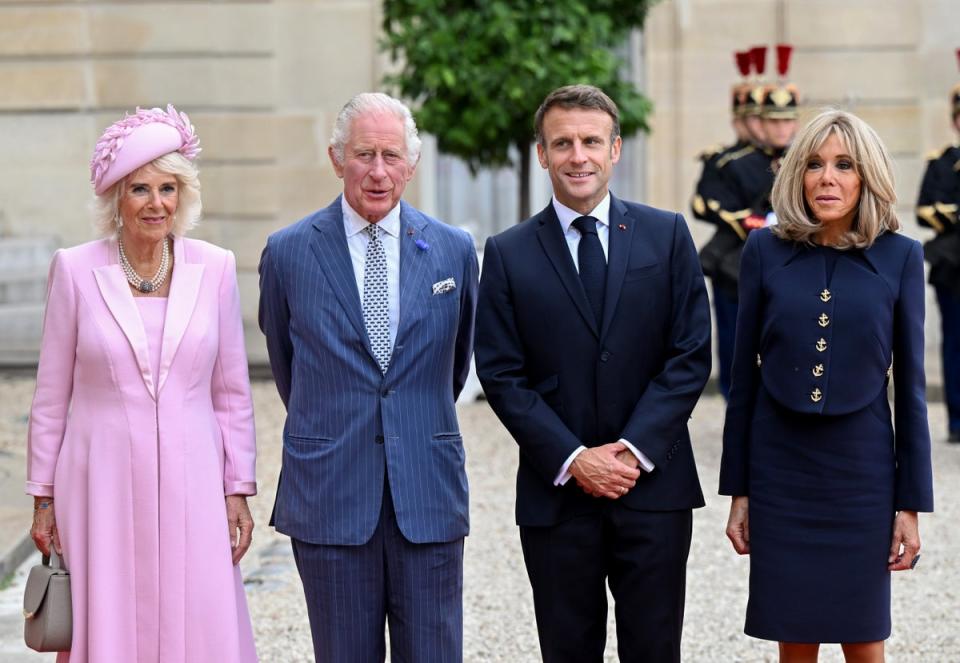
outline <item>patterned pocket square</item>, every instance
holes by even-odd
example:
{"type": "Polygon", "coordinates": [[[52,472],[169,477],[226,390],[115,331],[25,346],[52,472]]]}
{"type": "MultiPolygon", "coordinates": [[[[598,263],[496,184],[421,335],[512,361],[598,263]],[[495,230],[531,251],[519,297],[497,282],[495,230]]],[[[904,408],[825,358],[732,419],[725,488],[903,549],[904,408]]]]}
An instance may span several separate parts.
{"type": "Polygon", "coordinates": [[[456,289],[456,283],[454,277],[450,277],[432,285],[432,291],[433,295],[439,295],[456,289]]]}

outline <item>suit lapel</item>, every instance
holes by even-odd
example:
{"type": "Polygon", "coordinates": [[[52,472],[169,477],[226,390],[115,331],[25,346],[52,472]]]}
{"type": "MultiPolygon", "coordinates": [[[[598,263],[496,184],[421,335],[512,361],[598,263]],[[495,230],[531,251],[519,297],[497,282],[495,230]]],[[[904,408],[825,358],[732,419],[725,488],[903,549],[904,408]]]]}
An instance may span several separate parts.
{"type": "Polygon", "coordinates": [[[603,320],[601,327],[601,339],[605,336],[613,318],[620,295],[630,256],[636,225],[627,215],[627,210],[623,203],[611,195],[608,236],[608,263],[603,320]]]}
{"type": "Polygon", "coordinates": [[[581,316],[592,331],[599,339],[599,333],[593,312],[588,301],[562,231],[551,200],[546,209],[540,214],[540,225],[537,235],[543,249],[554,268],[560,280],[581,316]]]}
{"type": "Polygon", "coordinates": [[[143,379],[151,397],[156,398],[146,335],[140,314],[138,310],[126,278],[118,262],[114,257],[118,256],[116,240],[111,240],[108,244],[109,263],[94,268],[94,276],[104,301],[129,343],[143,379]]]}
{"type": "Polygon", "coordinates": [[[402,345],[401,341],[415,318],[414,312],[423,300],[421,298],[430,286],[428,279],[429,271],[426,267],[432,263],[429,232],[427,219],[401,200],[400,230],[399,307],[399,319],[395,345],[402,345]],[[418,240],[422,242],[424,249],[417,245],[418,240]]]}
{"type": "Polygon", "coordinates": [[[333,203],[319,214],[313,225],[316,230],[310,242],[310,246],[336,297],[372,359],[376,360],[372,353],[362,315],[360,295],[357,288],[355,275],[344,230],[341,203],[339,196],[333,203]]]}
{"type": "Polygon", "coordinates": [[[205,266],[201,263],[187,263],[182,238],[175,238],[174,243],[174,266],[168,299],[163,334],[157,392],[162,389],[174,357],[179,346],[196,305],[205,266]]]}

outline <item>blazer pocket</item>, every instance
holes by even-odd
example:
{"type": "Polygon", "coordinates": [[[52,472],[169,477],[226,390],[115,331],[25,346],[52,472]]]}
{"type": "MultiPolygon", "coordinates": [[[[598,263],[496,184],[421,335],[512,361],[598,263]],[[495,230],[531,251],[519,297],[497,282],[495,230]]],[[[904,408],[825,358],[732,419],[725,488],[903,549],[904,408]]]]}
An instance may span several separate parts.
{"type": "Polygon", "coordinates": [[[441,433],[437,433],[433,435],[433,440],[439,442],[451,442],[462,441],[462,434],[458,432],[443,432],[441,433]]]}
{"type": "Polygon", "coordinates": [[[655,263],[653,264],[643,266],[628,270],[625,275],[624,279],[626,282],[638,280],[650,277],[660,272],[660,263],[655,263]]]}
{"type": "Polygon", "coordinates": [[[304,435],[298,434],[292,434],[288,433],[286,437],[290,440],[298,443],[313,444],[329,444],[334,442],[336,438],[325,436],[304,435]]]}
{"type": "Polygon", "coordinates": [[[456,309],[459,304],[459,290],[450,290],[436,295],[432,294],[430,295],[429,304],[430,307],[436,309],[456,309]]]}

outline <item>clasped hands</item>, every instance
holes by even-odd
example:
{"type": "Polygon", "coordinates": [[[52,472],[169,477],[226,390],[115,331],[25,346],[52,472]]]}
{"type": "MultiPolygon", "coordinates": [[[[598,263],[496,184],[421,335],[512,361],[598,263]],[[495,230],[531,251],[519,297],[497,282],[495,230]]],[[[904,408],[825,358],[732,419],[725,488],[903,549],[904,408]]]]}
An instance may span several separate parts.
{"type": "Polygon", "coordinates": [[[592,496],[618,500],[634,487],[641,473],[638,460],[622,442],[614,442],[597,447],[587,448],[578,454],[569,467],[569,471],[581,489],[592,496]]]}

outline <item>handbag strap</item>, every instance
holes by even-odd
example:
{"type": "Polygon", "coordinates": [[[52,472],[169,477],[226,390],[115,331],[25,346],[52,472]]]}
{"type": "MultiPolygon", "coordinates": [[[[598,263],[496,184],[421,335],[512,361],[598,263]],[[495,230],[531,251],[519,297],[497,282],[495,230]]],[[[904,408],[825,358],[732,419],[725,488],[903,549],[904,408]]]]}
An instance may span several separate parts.
{"type": "Polygon", "coordinates": [[[42,564],[51,568],[66,571],[66,568],[61,557],[55,551],[51,542],[49,555],[42,555],[42,564]]]}

